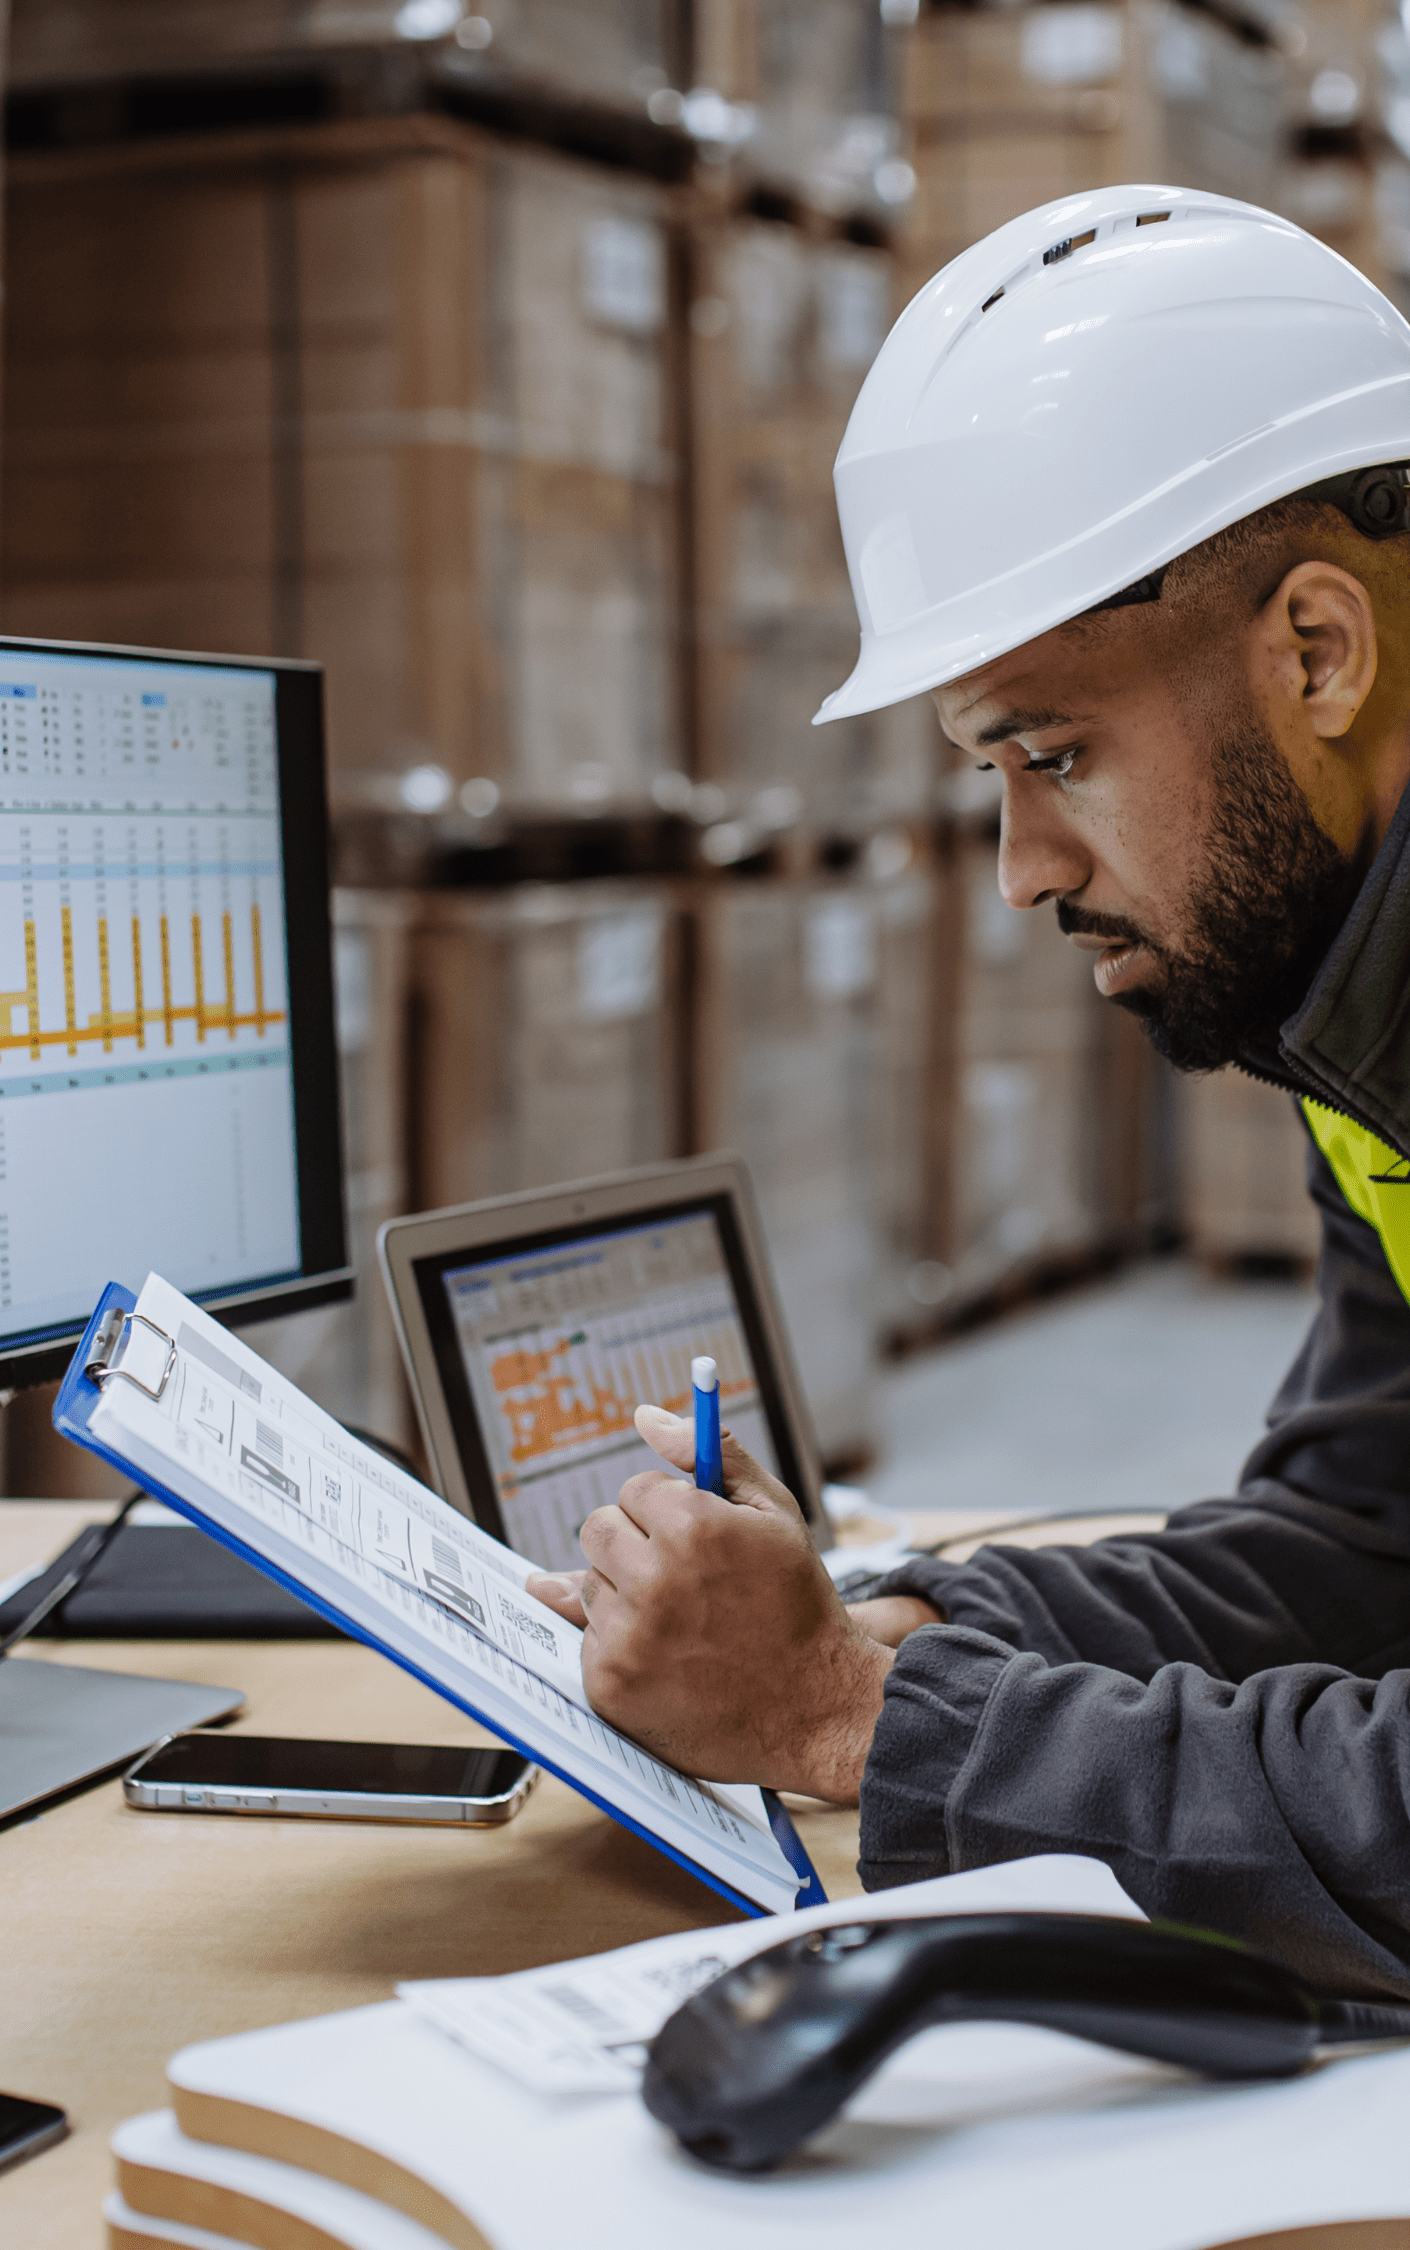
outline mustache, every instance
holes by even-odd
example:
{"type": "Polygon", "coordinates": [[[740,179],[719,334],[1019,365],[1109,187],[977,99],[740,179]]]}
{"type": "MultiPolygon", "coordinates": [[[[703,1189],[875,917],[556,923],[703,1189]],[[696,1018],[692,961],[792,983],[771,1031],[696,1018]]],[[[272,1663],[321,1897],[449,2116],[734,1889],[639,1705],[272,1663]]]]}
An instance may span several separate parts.
{"type": "Polygon", "coordinates": [[[1123,918],[1092,913],[1059,899],[1055,909],[1058,926],[1064,935],[1080,934],[1105,938],[1114,943],[1142,944],[1148,946],[1153,953],[1159,950],[1138,926],[1123,918]]]}

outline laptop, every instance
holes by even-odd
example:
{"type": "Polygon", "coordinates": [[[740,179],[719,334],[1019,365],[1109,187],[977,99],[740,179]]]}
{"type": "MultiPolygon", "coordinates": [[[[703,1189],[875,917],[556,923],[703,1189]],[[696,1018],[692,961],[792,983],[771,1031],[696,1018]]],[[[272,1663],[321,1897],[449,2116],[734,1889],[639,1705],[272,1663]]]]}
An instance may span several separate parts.
{"type": "Polygon", "coordinates": [[[377,1247],[435,1481],[446,1499],[494,1536],[544,1568],[583,1568],[577,1530],[594,1508],[615,1502],[624,1479],[661,1461],[638,1437],[631,1418],[638,1402],[691,1412],[691,1358],[706,1353],[718,1362],[722,1418],[738,1440],[796,1496],[821,1548],[832,1540],[821,1498],[821,1464],[775,1292],[751,1183],[739,1157],[717,1154],[396,1219],[381,1227],[377,1247]]]}

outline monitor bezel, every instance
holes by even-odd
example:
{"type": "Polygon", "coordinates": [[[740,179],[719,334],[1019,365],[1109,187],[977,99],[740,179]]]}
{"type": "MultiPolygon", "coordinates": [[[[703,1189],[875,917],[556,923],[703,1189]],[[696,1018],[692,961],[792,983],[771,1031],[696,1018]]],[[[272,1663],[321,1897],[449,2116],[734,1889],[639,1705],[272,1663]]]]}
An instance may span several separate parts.
{"type": "MultiPolygon", "coordinates": [[[[231,1328],[352,1297],[355,1275],[348,1256],[342,1130],[333,999],[329,824],[323,706],[323,666],[311,660],[0,635],[0,650],[272,673],[275,685],[293,1083],[301,1272],[193,1294],[206,1311],[231,1328]],[[300,881],[291,884],[288,871],[296,857],[300,881]],[[285,755],[297,744],[305,755],[285,755]]],[[[0,1344],[0,1391],[15,1391],[62,1377],[86,1326],[91,1307],[70,1326],[17,1345],[0,1344]]]]}
{"type": "Polygon", "coordinates": [[[528,1191],[386,1222],[378,1233],[378,1254],[434,1480],[444,1499],[496,1538],[505,1539],[495,1487],[451,1323],[438,1317],[445,1298],[442,1277],[456,1266],[706,1210],[721,1219],[721,1236],[783,1481],[795,1495],[819,1546],[832,1543],[823,1501],[820,1457],[771,1272],[765,1239],[747,1170],[738,1156],[724,1152],[563,1185],[550,1191],[528,1191]],[[468,1421],[475,1440],[467,1449],[460,1434],[468,1421]]]}

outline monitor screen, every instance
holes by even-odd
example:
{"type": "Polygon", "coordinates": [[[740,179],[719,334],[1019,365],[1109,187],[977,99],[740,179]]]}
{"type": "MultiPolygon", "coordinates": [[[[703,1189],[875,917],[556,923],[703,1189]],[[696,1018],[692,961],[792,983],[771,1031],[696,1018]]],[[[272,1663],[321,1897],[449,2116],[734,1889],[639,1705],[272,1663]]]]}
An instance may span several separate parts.
{"type": "Polygon", "coordinates": [[[40,1380],[60,1370],[107,1281],[138,1287],[151,1268],[226,1317],[252,1317],[347,1292],[330,966],[320,673],[316,668],[0,641],[0,1381],[40,1380]]]}
{"type": "Polygon", "coordinates": [[[751,1454],[796,1491],[798,1472],[729,1198],[715,1196],[649,1212],[608,1230],[598,1222],[493,1246],[486,1254],[457,1251],[416,1262],[416,1278],[476,1520],[519,1552],[546,1567],[583,1567],[578,1528],[595,1507],[614,1503],[626,1477],[661,1464],[632,1426],[636,1404],[649,1401],[686,1416],[692,1411],[691,1358],[705,1352],[718,1362],[722,1420],[751,1454]]]}

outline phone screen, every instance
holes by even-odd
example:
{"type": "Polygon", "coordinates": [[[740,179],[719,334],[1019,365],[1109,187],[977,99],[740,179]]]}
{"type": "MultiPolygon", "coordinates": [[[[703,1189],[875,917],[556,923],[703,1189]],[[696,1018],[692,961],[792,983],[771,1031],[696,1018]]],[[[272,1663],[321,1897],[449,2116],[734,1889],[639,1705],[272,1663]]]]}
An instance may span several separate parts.
{"type": "Polygon", "coordinates": [[[68,2121],[64,2111],[58,2106],[0,2093],[0,2171],[23,2160],[64,2137],[68,2130],[68,2121]]]}
{"type": "Polygon", "coordinates": [[[516,1752],[496,1749],[326,1741],[195,1732],[177,1737],[142,1762],[140,1780],[203,1786],[445,1798],[450,1800],[499,1798],[512,1791],[525,1772],[527,1761],[516,1752]]]}

